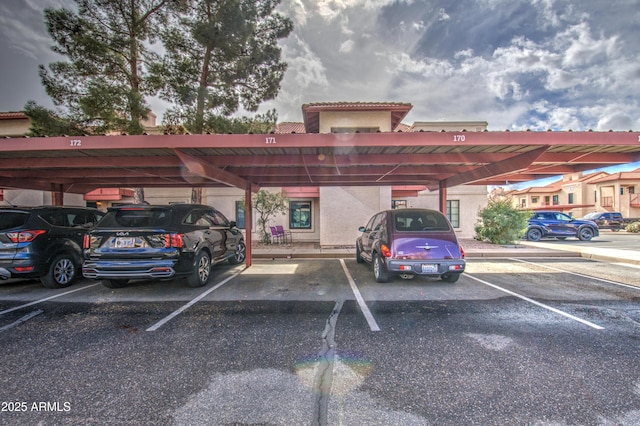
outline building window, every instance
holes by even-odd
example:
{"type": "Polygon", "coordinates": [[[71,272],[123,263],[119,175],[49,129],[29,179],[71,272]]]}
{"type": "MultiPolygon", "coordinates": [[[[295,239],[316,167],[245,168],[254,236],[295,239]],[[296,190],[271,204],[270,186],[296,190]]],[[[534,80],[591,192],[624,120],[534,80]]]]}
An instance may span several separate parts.
{"type": "Polygon", "coordinates": [[[520,201],[520,206],[521,208],[525,208],[526,206],[526,198],[522,198],[520,201]]]}
{"type": "Polygon", "coordinates": [[[539,197],[535,196],[536,197],[532,197],[531,202],[532,200],[532,204],[538,204],[539,202],[539,197]]]}
{"type": "Polygon", "coordinates": [[[407,201],[405,200],[392,200],[392,209],[406,208],[407,206],[407,201]]]}
{"type": "Polygon", "coordinates": [[[235,204],[235,214],[237,226],[240,229],[245,229],[245,215],[244,202],[240,201],[236,201],[235,204]]]}
{"type": "Polygon", "coordinates": [[[568,204],[573,204],[574,202],[574,195],[573,193],[569,193],[568,196],[568,204]]]}
{"type": "Polygon", "coordinates": [[[629,187],[628,188],[628,193],[631,194],[635,194],[635,187],[631,186],[629,187]]]}
{"type": "Polygon", "coordinates": [[[446,200],[447,208],[447,216],[449,220],[454,228],[460,228],[460,200],[446,200]]]}
{"type": "Polygon", "coordinates": [[[311,201],[290,201],[289,206],[289,228],[293,230],[294,229],[311,229],[312,217],[311,218],[312,210],[312,205],[311,201]]]}
{"type": "Polygon", "coordinates": [[[558,205],[559,203],[559,196],[557,195],[553,195],[553,199],[552,204],[554,205],[558,205]]]}
{"type": "Polygon", "coordinates": [[[620,187],[620,195],[624,195],[624,187],[620,187]]]}

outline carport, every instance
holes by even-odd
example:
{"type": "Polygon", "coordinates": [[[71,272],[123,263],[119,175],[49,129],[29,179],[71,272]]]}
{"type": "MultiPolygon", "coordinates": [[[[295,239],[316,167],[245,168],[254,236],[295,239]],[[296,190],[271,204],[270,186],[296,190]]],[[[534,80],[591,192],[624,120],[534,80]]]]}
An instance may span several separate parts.
{"type": "MultiPolygon", "coordinates": [[[[526,181],[620,164],[640,161],[640,132],[576,132],[568,131],[529,132],[472,132],[419,132],[268,134],[136,135],[32,138],[6,138],[0,142],[0,187],[53,191],[55,202],[61,204],[63,192],[84,194],[98,188],[115,187],[236,187],[245,190],[246,222],[251,224],[251,194],[263,187],[418,185],[439,192],[440,210],[446,211],[447,188],[463,184],[501,185],[526,181]]],[[[251,265],[251,232],[247,232],[247,266],[251,265]]]]}

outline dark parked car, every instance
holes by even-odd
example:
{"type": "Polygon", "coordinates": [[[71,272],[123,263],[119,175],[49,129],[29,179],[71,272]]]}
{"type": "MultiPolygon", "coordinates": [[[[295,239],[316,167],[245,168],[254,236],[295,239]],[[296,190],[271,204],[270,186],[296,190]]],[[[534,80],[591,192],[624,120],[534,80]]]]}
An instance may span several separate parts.
{"type": "Polygon", "coordinates": [[[246,249],[243,236],[235,222],[231,221],[213,207],[193,204],[174,204],[170,205],[129,205],[110,208],[101,223],[85,236],[83,274],[87,278],[100,280],[108,288],[124,287],[131,279],[169,279],[179,276],[185,276],[190,287],[204,286],[209,280],[212,265],[226,260],[235,265],[245,261],[246,249]]]}
{"type": "Polygon", "coordinates": [[[0,207],[0,278],[5,280],[11,278],[39,278],[46,288],[62,288],[70,285],[79,274],[82,263],[82,250],[83,238],[88,230],[105,214],[97,209],[78,207],[54,206],[41,206],[37,207],[0,207]]]}
{"type": "Polygon", "coordinates": [[[567,214],[556,211],[535,211],[529,220],[525,236],[527,240],[534,241],[538,241],[542,238],[551,237],[564,240],[569,237],[576,237],[583,241],[588,241],[599,235],[598,225],[594,222],[590,220],[575,219],[567,214]]]}
{"type": "Polygon", "coordinates": [[[359,228],[362,235],[356,239],[356,259],[358,263],[368,262],[373,264],[374,276],[377,282],[386,282],[394,275],[399,275],[404,278],[411,278],[415,275],[422,275],[430,277],[438,277],[447,282],[456,282],[465,268],[464,252],[447,217],[438,211],[426,209],[398,209],[379,212],[370,219],[367,225],[359,228]]]}
{"type": "Polygon", "coordinates": [[[609,229],[613,231],[618,231],[624,228],[624,220],[622,214],[618,212],[594,212],[586,215],[581,219],[585,220],[589,220],[593,221],[598,225],[599,229],[609,229]]]}

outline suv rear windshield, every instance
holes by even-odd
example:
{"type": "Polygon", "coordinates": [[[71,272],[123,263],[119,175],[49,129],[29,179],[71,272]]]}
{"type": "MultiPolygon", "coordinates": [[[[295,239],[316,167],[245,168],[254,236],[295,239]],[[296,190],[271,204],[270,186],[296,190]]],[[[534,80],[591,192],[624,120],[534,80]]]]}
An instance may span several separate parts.
{"type": "Polygon", "coordinates": [[[24,212],[8,211],[2,211],[0,214],[0,230],[7,230],[22,226],[26,223],[31,213],[24,212]]]}
{"type": "Polygon", "coordinates": [[[155,227],[163,227],[170,224],[170,210],[165,208],[122,208],[124,209],[111,210],[107,213],[100,223],[99,228],[109,227],[113,228],[118,227],[138,228],[155,227]]]}
{"type": "Polygon", "coordinates": [[[430,212],[421,212],[413,211],[401,212],[403,211],[395,213],[395,227],[397,231],[405,232],[408,231],[448,231],[450,228],[448,223],[443,215],[430,212]]]}

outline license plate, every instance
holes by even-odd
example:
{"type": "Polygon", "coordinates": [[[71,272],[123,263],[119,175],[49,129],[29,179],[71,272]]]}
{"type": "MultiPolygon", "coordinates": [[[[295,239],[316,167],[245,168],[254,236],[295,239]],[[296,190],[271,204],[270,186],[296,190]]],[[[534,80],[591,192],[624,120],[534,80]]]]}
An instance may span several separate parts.
{"type": "Polygon", "coordinates": [[[422,264],[422,273],[437,273],[438,271],[438,265],[436,264],[422,264]]]}
{"type": "Polygon", "coordinates": [[[120,238],[116,238],[114,246],[116,248],[133,248],[135,245],[135,238],[126,238],[118,237],[120,238]]]}

